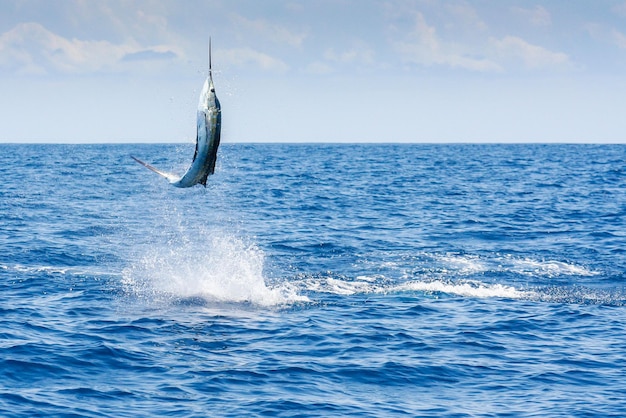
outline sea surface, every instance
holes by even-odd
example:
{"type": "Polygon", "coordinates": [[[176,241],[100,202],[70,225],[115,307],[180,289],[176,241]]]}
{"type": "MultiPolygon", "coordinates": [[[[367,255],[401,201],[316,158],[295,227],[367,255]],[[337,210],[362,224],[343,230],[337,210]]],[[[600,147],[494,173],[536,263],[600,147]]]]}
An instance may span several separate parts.
{"type": "Polygon", "coordinates": [[[206,186],[178,190],[131,159],[131,154],[168,171],[184,173],[193,155],[193,144],[157,145],[0,145],[0,417],[233,417],[256,416],[297,417],[626,417],[626,145],[444,145],[222,144],[216,170],[206,186]]]}

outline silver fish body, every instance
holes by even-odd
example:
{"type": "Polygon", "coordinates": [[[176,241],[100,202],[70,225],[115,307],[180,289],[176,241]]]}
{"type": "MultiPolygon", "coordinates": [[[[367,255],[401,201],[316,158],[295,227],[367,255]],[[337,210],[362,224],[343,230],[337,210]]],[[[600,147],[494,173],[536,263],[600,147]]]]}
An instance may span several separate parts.
{"type": "Polygon", "coordinates": [[[219,101],[215,93],[212,77],[210,75],[205,81],[200,98],[197,113],[197,129],[196,146],[193,160],[191,165],[183,176],[178,180],[170,183],[174,186],[179,187],[189,187],[199,184],[206,186],[207,177],[214,173],[221,132],[221,109],[219,101]]]}
{"type": "Polygon", "coordinates": [[[149,164],[131,156],[137,162],[156,173],[166,178],[173,186],[182,188],[191,187],[197,184],[206,185],[208,175],[214,174],[221,133],[221,106],[216,95],[212,77],[211,58],[211,47],[209,41],[209,73],[205,81],[200,95],[197,113],[197,131],[195,152],[191,165],[182,177],[158,169],[149,164]]]}

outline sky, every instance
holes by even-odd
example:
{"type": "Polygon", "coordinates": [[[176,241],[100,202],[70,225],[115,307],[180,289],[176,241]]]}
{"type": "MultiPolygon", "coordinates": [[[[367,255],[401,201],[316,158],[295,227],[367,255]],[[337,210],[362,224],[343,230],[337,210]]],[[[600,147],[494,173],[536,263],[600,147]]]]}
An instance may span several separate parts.
{"type": "Polygon", "coordinates": [[[214,80],[223,113],[222,142],[521,142],[626,143],[626,0],[198,0],[0,0],[0,142],[108,143],[112,142],[181,143],[194,141],[197,99],[207,73],[208,40],[211,36],[214,80]]]}

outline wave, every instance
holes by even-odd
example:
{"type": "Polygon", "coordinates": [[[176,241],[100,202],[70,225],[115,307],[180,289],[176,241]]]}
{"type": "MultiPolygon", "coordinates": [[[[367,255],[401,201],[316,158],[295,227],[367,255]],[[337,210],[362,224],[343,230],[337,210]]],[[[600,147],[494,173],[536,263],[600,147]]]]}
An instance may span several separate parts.
{"type": "Polygon", "coordinates": [[[415,281],[402,284],[397,287],[397,291],[417,291],[431,293],[443,293],[453,295],[477,298],[495,298],[518,299],[530,299],[536,297],[536,292],[529,290],[521,290],[514,287],[501,284],[493,284],[483,283],[479,281],[466,281],[455,283],[448,283],[438,280],[429,282],[427,281],[415,281]]]}
{"type": "Polygon", "coordinates": [[[586,286],[547,286],[521,287],[499,283],[489,283],[478,280],[460,279],[449,280],[435,279],[412,280],[399,283],[383,277],[372,277],[360,276],[357,280],[344,277],[320,276],[311,276],[297,278],[282,286],[298,294],[308,294],[313,302],[322,298],[322,294],[343,296],[374,295],[399,295],[436,298],[456,297],[482,299],[507,299],[534,302],[589,305],[622,306],[626,305],[626,295],[622,289],[599,289],[586,286]]]}
{"type": "Polygon", "coordinates": [[[115,273],[101,269],[90,267],[69,267],[59,266],[33,265],[28,266],[21,264],[0,264],[0,270],[16,273],[35,274],[42,273],[51,275],[74,276],[94,276],[98,277],[111,276],[115,276],[115,273]]]}
{"type": "Polygon", "coordinates": [[[293,305],[299,303],[316,303],[324,294],[341,296],[397,294],[421,294],[433,297],[503,298],[543,302],[623,305],[626,300],[623,289],[596,289],[575,284],[560,286],[545,281],[543,285],[515,284],[520,277],[533,276],[551,279],[566,276],[594,277],[601,273],[573,263],[496,254],[479,256],[464,254],[424,254],[376,263],[368,262],[360,266],[361,273],[351,277],[341,273],[314,274],[305,272],[295,276],[279,278],[267,278],[264,272],[265,254],[257,245],[226,231],[201,229],[191,234],[182,231],[160,245],[145,245],[137,251],[132,262],[120,271],[104,271],[100,268],[0,264],[0,271],[18,273],[78,276],[121,278],[122,292],[145,300],[177,302],[197,300],[201,303],[241,303],[264,307],[293,305]],[[383,269],[383,274],[370,274],[383,269]]]}
{"type": "Polygon", "coordinates": [[[361,294],[381,294],[415,292],[430,294],[444,294],[480,298],[496,298],[527,299],[536,297],[536,292],[529,290],[521,290],[514,287],[501,284],[491,284],[473,280],[448,281],[438,280],[415,280],[399,283],[393,281],[380,276],[373,277],[361,276],[354,280],[346,278],[336,278],[330,277],[312,277],[293,281],[292,285],[299,292],[305,291],[310,292],[343,295],[347,296],[361,294]]]}
{"type": "Polygon", "coordinates": [[[577,276],[590,277],[599,275],[600,272],[588,269],[586,267],[562,261],[552,260],[538,260],[527,257],[516,257],[509,255],[478,256],[470,255],[445,254],[443,255],[433,255],[434,259],[440,262],[443,267],[464,275],[490,272],[499,273],[509,273],[527,276],[540,276],[550,278],[561,276],[577,276]]]}
{"type": "Polygon", "coordinates": [[[16,264],[12,265],[0,264],[0,269],[12,272],[21,273],[38,273],[59,274],[63,275],[68,274],[82,274],[84,271],[71,268],[67,267],[47,266],[42,265],[38,266],[27,266],[20,264],[16,264]]]}
{"type": "Polygon", "coordinates": [[[539,302],[596,304],[622,306],[626,300],[623,289],[602,289],[576,284],[576,278],[596,277],[603,273],[574,263],[547,259],[541,260],[531,258],[497,254],[492,255],[444,254],[423,253],[416,255],[403,257],[379,263],[368,261],[359,267],[367,271],[353,278],[342,274],[328,273],[316,275],[303,275],[289,280],[293,291],[299,294],[327,294],[340,295],[397,294],[418,293],[432,297],[452,297],[516,299],[539,302]],[[559,285],[559,278],[567,278],[567,285],[559,285]],[[369,271],[384,271],[384,274],[368,274],[369,271]]]}

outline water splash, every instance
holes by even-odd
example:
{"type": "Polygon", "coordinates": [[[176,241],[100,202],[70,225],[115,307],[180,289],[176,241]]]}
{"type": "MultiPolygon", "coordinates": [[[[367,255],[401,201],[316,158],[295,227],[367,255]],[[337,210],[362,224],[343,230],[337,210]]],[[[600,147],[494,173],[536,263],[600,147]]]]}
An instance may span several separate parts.
{"type": "Polygon", "coordinates": [[[249,243],[231,234],[220,231],[197,231],[192,234],[183,235],[160,246],[151,246],[142,254],[134,264],[123,271],[122,282],[127,293],[154,300],[181,300],[193,298],[200,298],[207,302],[248,303],[261,306],[271,306],[287,304],[307,299],[296,295],[291,289],[279,285],[275,287],[267,286],[263,275],[264,253],[256,245],[249,243]]]}

